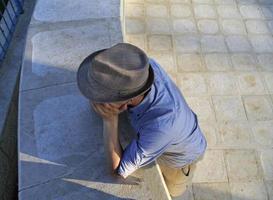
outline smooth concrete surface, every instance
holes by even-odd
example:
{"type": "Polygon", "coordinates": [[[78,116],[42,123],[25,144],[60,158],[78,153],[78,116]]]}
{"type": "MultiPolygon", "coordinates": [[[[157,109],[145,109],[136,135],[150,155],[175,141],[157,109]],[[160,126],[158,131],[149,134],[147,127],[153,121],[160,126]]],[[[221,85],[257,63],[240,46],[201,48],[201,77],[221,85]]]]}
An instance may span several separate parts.
{"type": "MultiPolygon", "coordinates": [[[[102,132],[102,120],[90,107],[87,99],[81,95],[76,83],[76,72],[81,61],[93,51],[105,48],[123,40],[122,33],[123,14],[118,12],[123,4],[116,0],[102,1],[70,1],[65,3],[61,1],[47,1],[39,0],[36,5],[32,21],[29,27],[20,83],[19,102],[18,136],[19,148],[19,198],[23,200],[34,199],[141,199],[170,199],[166,186],[159,168],[155,163],[138,170],[125,180],[113,178],[107,172],[102,132]]],[[[135,134],[129,122],[125,112],[120,116],[119,127],[119,133],[123,148],[127,145],[135,134]]]]}
{"type": "Polygon", "coordinates": [[[58,22],[63,21],[80,20],[94,18],[119,17],[120,17],[120,1],[118,0],[91,1],[81,0],[73,1],[75,0],[69,0],[65,1],[59,0],[49,0],[45,1],[38,1],[36,8],[34,12],[34,19],[36,20],[50,22],[58,22]]]}

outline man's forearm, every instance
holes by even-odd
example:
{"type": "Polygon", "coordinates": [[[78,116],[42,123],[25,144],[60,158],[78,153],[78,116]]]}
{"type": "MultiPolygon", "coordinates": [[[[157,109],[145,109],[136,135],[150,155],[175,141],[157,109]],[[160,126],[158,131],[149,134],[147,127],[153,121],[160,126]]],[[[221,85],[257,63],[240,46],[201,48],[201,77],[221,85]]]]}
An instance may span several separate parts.
{"type": "Polygon", "coordinates": [[[113,174],[119,165],[122,155],[122,149],[119,141],[118,132],[118,114],[117,116],[112,118],[111,120],[107,119],[103,119],[103,133],[105,150],[106,156],[109,163],[110,172],[113,174]]]}

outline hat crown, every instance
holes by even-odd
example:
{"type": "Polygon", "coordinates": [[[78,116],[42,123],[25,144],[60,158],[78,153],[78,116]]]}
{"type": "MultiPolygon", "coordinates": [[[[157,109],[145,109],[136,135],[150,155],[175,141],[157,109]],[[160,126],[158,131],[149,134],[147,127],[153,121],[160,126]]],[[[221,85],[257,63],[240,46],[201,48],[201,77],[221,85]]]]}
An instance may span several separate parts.
{"type": "Polygon", "coordinates": [[[100,84],[109,89],[118,90],[130,90],[141,87],[145,84],[148,78],[149,74],[149,63],[148,58],[144,52],[136,46],[126,43],[118,43],[112,47],[105,50],[95,56],[91,63],[91,68],[92,68],[89,72],[88,76],[92,77],[96,81],[100,84]]]}

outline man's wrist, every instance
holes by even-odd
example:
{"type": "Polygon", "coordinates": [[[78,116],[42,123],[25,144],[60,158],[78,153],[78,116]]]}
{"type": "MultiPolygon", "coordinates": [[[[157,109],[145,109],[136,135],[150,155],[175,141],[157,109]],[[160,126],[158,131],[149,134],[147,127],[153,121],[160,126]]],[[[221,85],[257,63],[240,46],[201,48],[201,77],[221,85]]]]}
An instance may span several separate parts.
{"type": "Polygon", "coordinates": [[[103,123],[107,123],[105,124],[116,122],[118,119],[118,115],[114,115],[111,117],[105,118],[101,118],[103,119],[103,123]]]}

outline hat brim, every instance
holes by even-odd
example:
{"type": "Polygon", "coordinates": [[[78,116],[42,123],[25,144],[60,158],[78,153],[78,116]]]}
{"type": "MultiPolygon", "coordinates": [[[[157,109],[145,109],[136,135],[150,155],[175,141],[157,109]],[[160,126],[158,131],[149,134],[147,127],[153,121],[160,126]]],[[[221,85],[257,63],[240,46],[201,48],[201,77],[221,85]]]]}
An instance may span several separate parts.
{"type": "Polygon", "coordinates": [[[133,92],[129,94],[122,95],[117,92],[104,87],[96,82],[95,80],[88,80],[88,71],[89,71],[92,59],[98,54],[107,49],[101,49],[103,50],[96,51],[84,59],[84,60],[80,65],[77,72],[77,81],[78,87],[81,93],[87,98],[92,101],[96,102],[100,102],[104,103],[109,102],[113,102],[124,101],[145,93],[152,85],[154,81],[154,73],[152,68],[150,64],[149,67],[149,75],[147,80],[144,86],[138,90],[133,92]]]}

